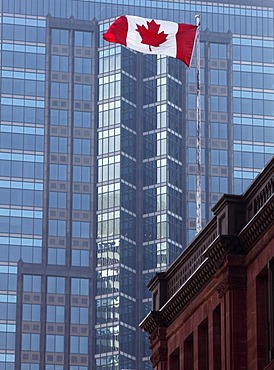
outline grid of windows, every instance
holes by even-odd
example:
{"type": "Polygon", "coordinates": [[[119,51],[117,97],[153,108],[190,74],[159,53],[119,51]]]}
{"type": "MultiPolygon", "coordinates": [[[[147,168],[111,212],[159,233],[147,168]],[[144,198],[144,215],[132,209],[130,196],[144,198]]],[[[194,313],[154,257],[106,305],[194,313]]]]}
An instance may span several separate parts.
{"type": "Polygon", "coordinates": [[[0,281],[2,321],[0,325],[0,367],[10,370],[22,359],[21,370],[38,370],[39,366],[51,370],[86,370],[90,367],[106,370],[122,368],[137,368],[150,369],[148,345],[135,326],[150,309],[149,296],[145,286],[155,272],[165,269],[195,235],[196,91],[195,55],[192,67],[187,69],[175,59],[138,54],[124,47],[105,43],[100,35],[110,24],[109,18],[128,13],[128,8],[137,15],[194,24],[195,14],[201,14],[202,30],[211,30],[201,34],[202,178],[202,215],[204,224],[211,218],[210,210],[223,192],[242,193],[273,153],[273,80],[273,4],[251,4],[246,1],[239,4],[152,1],[149,5],[127,0],[117,5],[117,1],[98,1],[65,0],[61,1],[9,0],[1,3],[1,47],[0,201],[0,281]],[[16,317],[17,296],[22,305],[21,317],[16,317]],[[36,269],[45,272],[46,277],[35,275],[32,270],[33,262],[36,269]],[[15,324],[16,318],[24,320],[19,332],[15,324]],[[135,358],[137,346],[142,349],[141,358],[135,358]],[[21,341],[21,353],[14,350],[21,341]],[[98,33],[95,18],[99,19],[98,33]]]}
{"type": "MultiPolygon", "coordinates": [[[[1,114],[0,135],[1,157],[0,174],[1,178],[0,191],[0,252],[1,296],[0,302],[1,320],[1,352],[0,367],[14,370],[16,341],[16,304],[18,300],[17,289],[22,289],[18,287],[17,274],[17,263],[21,259],[28,263],[40,263],[42,259],[42,220],[43,164],[45,88],[46,34],[45,20],[31,20],[23,15],[19,17],[8,13],[5,17],[1,16],[1,91],[1,114]]],[[[22,283],[29,301],[23,299],[21,317],[23,321],[34,322],[40,322],[40,307],[39,299],[35,302],[31,299],[34,295],[39,297],[41,280],[25,275],[22,283]]],[[[22,353],[32,352],[36,356],[39,351],[39,333],[32,333],[26,329],[21,336],[23,341],[22,353]]],[[[33,365],[33,370],[40,360],[36,358],[33,365]]]]}

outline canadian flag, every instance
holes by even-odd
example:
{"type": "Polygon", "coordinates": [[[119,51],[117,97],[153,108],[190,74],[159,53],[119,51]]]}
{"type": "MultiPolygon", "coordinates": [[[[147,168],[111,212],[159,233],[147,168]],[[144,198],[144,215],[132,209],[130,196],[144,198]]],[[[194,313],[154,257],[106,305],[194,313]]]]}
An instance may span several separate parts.
{"type": "Polygon", "coordinates": [[[122,44],[134,50],[147,54],[159,54],[171,56],[180,59],[188,66],[190,65],[192,56],[198,27],[194,25],[186,24],[178,24],[174,22],[151,19],[147,19],[135,16],[130,16],[121,16],[113,22],[103,37],[106,41],[122,44]]]}

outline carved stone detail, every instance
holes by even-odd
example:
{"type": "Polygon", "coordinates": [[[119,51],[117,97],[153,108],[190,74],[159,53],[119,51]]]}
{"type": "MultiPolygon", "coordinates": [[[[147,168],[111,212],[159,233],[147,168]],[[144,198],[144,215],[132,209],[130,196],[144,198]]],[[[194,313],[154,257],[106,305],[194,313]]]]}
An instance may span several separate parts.
{"type": "Polygon", "coordinates": [[[247,284],[247,279],[246,275],[234,275],[230,274],[225,277],[217,287],[217,291],[220,299],[228,290],[246,290],[247,284]]]}
{"type": "Polygon", "coordinates": [[[151,355],[150,359],[154,369],[158,364],[163,361],[167,361],[167,352],[168,354],[167,348],[165,348],[159,347],[156,352],[151,355]]]}
{"type": "Polygon", "coordinates": [[[149,338],[150,340],[150,348],[152,351],[152,355],[150,358],[154,368],[161,362],[163,362],[167,361],[167,345],[166,332],[166,328],[164,327],[157,327],[152,333],[149,338]]]}
{"type": "Polygon", "coordinates": [[[161,342],[166,340],[166,328],[161,327],[157,327],[151,334],[149,337],[149,339],[151,344],[155,341],[157,340],[161,342]]]}

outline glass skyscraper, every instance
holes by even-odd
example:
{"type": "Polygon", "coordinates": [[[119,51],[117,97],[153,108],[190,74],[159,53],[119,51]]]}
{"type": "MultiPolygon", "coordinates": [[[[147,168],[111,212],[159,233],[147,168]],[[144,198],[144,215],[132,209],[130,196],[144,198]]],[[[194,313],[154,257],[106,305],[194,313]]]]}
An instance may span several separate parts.
{"type": "Polygon", "coordinates": [[[234,1],[213,3],[209,1],[51,0],[0,0],[0,33],[1,37],[0,84],[1,99],[0,154],[0,370],[107,370],[150,369],[148,342],[137,326],[151,307],[150,297],[145,285],[155,273],[167,268],[195,236],[196,112],[196,79],[195,56],[189,69],[176,59],[139,54],[122,46],[105,43],[101,36],[116,16],[129,14],[195,24],[195,14],[201,14],[201,93],[202,115],[202,216],[204,225],[211,217],[211,208],[223,193],[241,193],[274,154],[274,66],[273,1],[265,0],[234,1]]]}

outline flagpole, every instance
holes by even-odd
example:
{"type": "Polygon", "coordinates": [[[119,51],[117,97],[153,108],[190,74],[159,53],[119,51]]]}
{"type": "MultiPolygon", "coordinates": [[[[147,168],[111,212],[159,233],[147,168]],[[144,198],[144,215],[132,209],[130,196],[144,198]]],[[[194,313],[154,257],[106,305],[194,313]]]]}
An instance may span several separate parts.
{"type": "Polygon", "coordinates": [[[197,147],[196,148],[196,235],[200,232],[202,228],[201,205],[202,201],[201,190],[201,120],[200,87],[200,28],[200,15],[196,15],[197,34],[196,41],[196,75],[197,81],[196,104],[196,129],[197,133],[196,140],[197,147]]]}

